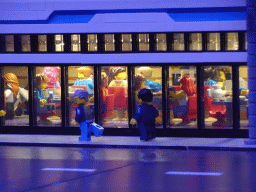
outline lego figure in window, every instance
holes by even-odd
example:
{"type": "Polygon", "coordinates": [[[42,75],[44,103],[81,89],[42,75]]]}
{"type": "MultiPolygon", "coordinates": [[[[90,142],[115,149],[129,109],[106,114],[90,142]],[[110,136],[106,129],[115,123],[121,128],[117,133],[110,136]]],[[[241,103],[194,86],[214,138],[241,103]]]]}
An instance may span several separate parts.
{"type": "Polygon", "coordinates": [[[110,70],[110,74],[113,80],[110,82],[109,87],[126,87],[127,89],[127,78],[126,67],[111,67],[110,70]]]}
{"type": "Polygon", "coordinates": [[[100,126],[98,124],[94,123],[94,113],[92,108],[90,107],[92,106],[87,105],[88,99],[88,92],[84,90],[76,90],[74,94],[74,101],[77,106],[78,104],[78,107],[76,109],[76,114],[75,121],[74,119],[71,123],[72,126],[76,126],[78,124],[80,125],[81,135],[79,138],[80,141],[91,141],[91,134],[93,131],[95,137],[96,136],[101,136],[103,132],[104,129],[100,126]]]}
{"type": "Polygon", "coordinates": [[[134,125],[137,124],[141,134],[140,139],[142,141],[148,141],[153,139],[156,137],[155,122],[157,122],[159,121],[157,117],[159,117],[158,110],[149,103],[152,102],[153,98],[153,94],[151,90],[149,89],[144,89],[146,88],[142,89],[138,92],[138,98],[141,104],[138,108],[134,118],[131,119],[130,124],[134,125]]]}
{"type": "MultiPolygon", "coordinates": [[[[196,96],[196,87],[194,81],[191,76],[186,74],[187,75],[183,75],[179,82],[180,82],[182,90],[178,92],[174,91],[169,91],[169,95],[175,99],[176,99],[179,101],[179,105],[174,105],[173,108],[173,113],[175,117],[180,116],[184,116],[187,114],[188,108],[187,103],[188,97],[195,96],[196,96]]],[[[183,118],[181,124],[186,124],[190,122],[190,119],[187,119],[183,118]]]]}
{"type": "Polygon", "coordinates": [[[204,67],[204,71],[203,75],[204,81],[204,86],[210,86],[218,84],[215,80],[213,80],[215,76],[216,72],[216,69],[213,67],[204,67]]]}
{"type": "Polygon", "coordinates": [[[49,95],[47,94],[47,90],[45,89],[49,81],[48,77],[44,74],[37,74],[36,77],[36,83],[35,83],[37,87],[36,93],[37,103],[37,114],[40,118],[41,119],[37,122],[40,123],[50,124],[52,122],[46,118],[51,116],[55,116],[55,114],[56,108],[55,103],[49,103],[49,95]]]}
{"type": "Polygon", "coordinates": [[[23,113],[23,111],[20,107],[20,103],[21,104],[26,101],[28,101],[28,92],[24,88],[20,88],[18,79],[16,75],[12,73],[6,73],[4,76],[4,86],[5,90],[4,92],[6,100],[6,119],[13,119],[15,114],[19,116],[23,113]]]}
{"type": "Polygon", "coordinates": [[[59,89],[60,87],[60,82],[58,81],[59,75],[59,68],[57,67],[44,67],[43,71],[42,73],[46,75],[48,77],[49,81],[46,86],[46,89],[59,89]]]}
{"type": "Polygon", "coordinates": [[[159,92],[161,91],[161,87],[160,83],[156,82],[155,82],[149,78],[153,77],[152,76],[152,68],[148,67],[141,67],[138,69],[138,73],[140,74],[146,79],[145,83],[145,87],[149,87],[147,88],[151,89],[152,92],[159,92]]]}
{"type": "Polygon", "coordinates": [[[0,117],[7,115],[6,114],[6,113],[4,110],[0,110],[0,117]]]}
{"type": "Polygon", "coordinates": [[[92,77],[92,68],[90,67],[80,67],[78,68],[77,69],[78,75],[78,79],[75,81],[74,86],[87,86],[87,90],[90,97],[91,96],[93,95],[94,83],[92,77]]]}

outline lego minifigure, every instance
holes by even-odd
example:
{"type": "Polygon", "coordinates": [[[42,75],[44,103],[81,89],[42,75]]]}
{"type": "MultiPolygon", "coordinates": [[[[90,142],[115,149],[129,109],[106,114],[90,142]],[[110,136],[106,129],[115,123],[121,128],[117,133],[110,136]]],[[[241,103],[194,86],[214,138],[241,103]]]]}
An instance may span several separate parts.
{"type": "Polygon", "coordinates": [[[24,88],[20,88],[18,79],[16,75],[12,73],[6,73],[4,76],[4,86],[5,90],[4,92],[6,99],[6,119],[12,119],[14,118],[14,114],[19,115],[21,115],[23,112],[21,108],[19,108],[19,105],[24,101],[28,101],[28,92],[24,88]]]}
{"type": "Polygon", "coordinates": [[[3,116],[7,115],[5,114],[7,113],[3,110],[0,110],[0,117],[3,116]]]}
{"type": "Polygon", "coordinates": [[[147,78],[151,78],[152,76],[152,68],[148,67],[141,67],[138,69],[138,73],[142,75],[146,80],[145,81],[145,87],[147,87],[153,91],[151,92],[157,92],[161,91],[161,85],[157,82],[155,82],[147,78]]]}
{"type": "Polygon", "coordinates": [[[112,77],[113,78],[115,78],[110,82],[109,87],[111,87],[120,86],[128,88],[127,87],[127,77],[126,68],[124,67],[111,67],[110,69],[110,73],[112,77]]]}
{"type": "Polygon", "coordinates": [[[49,81],[47,84],[46,88],[59,89],[60,87],[60,82],[58,81],[59,75],[59,68],[57,67],[44,67],[43,71],[42,73],[46,75],[48,77],[49,81]]]}
{"type": "Polygon", "coordinates": [[[37,92],[37,98],[39,102],[40,105],[45,105],[47,102],[47,94],[45,89],[47,85],[48,82],[49,84],[49,80],[48,77],[44,74],[37,74],[36,77],[37,89],[36,94],[37,92]]]}
{"type": "Polygon", "coordinates": [[[203,77],[204,79],[204,86],[210,86],[218,84],[217,82],[213,80],[214,76],[216,72],[215,68],[213,67],[204,67],[203,77]]]}
{"type": "MultiPolygon", "coordinates": [[[[187,75],[183,75],[179,82],[181,84],[181,88],[182,90],[177,92],[171,91],[169,91],[169,95],[175,99],[176,99],[179,101],[179,105],[174,105],[173,108],[173,112],[174,116],[183,116],[187,114],[188,107],[187,106],[187,97],[196,95],[196,87],[194,81],[191,77],[192,76],[185,74],[187,75]]],[[[185,123],[185,124],[190,122],[189,121],[188,119],[182,119],[182,124],[185,123]]]]}
{"type": "Polygon", "coordinates": [[[75,125],[80,124],[81,135],[79,138],[80,141],[91,141],[91,132],[95,133],[94,134],[94,136],[101,136],[102,134],[104,129],[100,126],[95,123],[94,122],[94,113],[90,106],[88,104],[87,106],[88,98],[88,92],[84,90],[76,90],[74,94],[74,101],[78,106],[76,109],[76,114],[75,121],[74,119],[71,123],[72,126],[77,126],[75,125]]]}
{"type": "Polygon", "coordinates": [[[159,118],[158,110],[149,103],[152,102],[153,98],[153,94],[151,90],[149,89],[144,89],[146,88],[142,89],[138,92],[138,98],[141,104],[138,108],[134,118],[131,119],[130,124],[134,125],[137,124],[141,134],[140,139],[142,141],[148,141],[154,139],[156,136],[155,126],[155,122],[159,122],[158,116],[159,118]]]}
{"type": "Polygon", "coordinates": [[[87,86],[87,88],[88,94],[92,96],[93,95],[94,83],[91,77],[92,73],[92,68],[90,67],[81,67],[77,68],[78,75],[78,79],[75,81],[74,86],[87,86]]]}

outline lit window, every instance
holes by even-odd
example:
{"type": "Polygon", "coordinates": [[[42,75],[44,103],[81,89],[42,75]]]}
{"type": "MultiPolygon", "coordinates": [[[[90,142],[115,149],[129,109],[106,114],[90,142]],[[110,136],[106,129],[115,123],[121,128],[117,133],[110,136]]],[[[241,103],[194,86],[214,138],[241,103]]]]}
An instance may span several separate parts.
{"type": "Polygon", "coordinates": [[[81,50],[80,35],[71,35],[71,51],[76,52],[80,52],[81,50]]]}
{"type": "Polygon", "coordinates": [[[122,34],[122,40],[121,38],[122,44],[122,51],[132,51],[132,35],[130,34],[122,34]]]}
{"type": "Polygon", "coordinates": [[[47,52],[47,36],[45,35],[38,35],[38,50],[41,52],[47,52]]]}
{"type": "Polygon", "coordinates": [[[245,44],[245,49],[246,51],[248,46],[247,41],[247,33],[245,33],[245,42],[244,40],[245,44]]]}
{"type": "Polygon", "coordinates": [[[105,51],[115,51],[115,43],[114,34],[105,34],[105,51]]]}
{"type": "Polygon", "coordinates": [[[22,48],[22,52],[30,52],[31,51],[30,40],[30,35],[21,35],[21,42],[22,48]]]}
{"type": "Polygon", "coordinates": [[[14,52],[14,35],[5,35],[5,42],[6,52],[14,52]]]}
{"type": "Polygon", "coordinates": [[[226,44],[227,42],[226,50],[238,50],[239,48],[238,34],[237,32],[233,32],[231,33],[227,33],[226,36],[226,44]]]}
{"type": "Polygon", "coordinates": [[[202,34],[200,33],[191,33],[190,35],[190,39],[189,50],[192,51],[202,51],[202,34]]]}
{"type": "Polygon", "coordinates": [[[174,33],[173,36],[173,42],[172,49],[175,51],[184,51],[184,33],[174,33]]]}
{"type": "Polygon", "coordinates": [[[155,38],[156,42],[156,50],[159,51],[166,51],[167,49],[166,34],[156,34],[156,40],[155,38]]]}
{"type": "Polygon", "coordinates": [[[58,52],[63,52],[64,50],[64,46],[63,35],[55,35],[55,51],[58,52]]]}
{"type": "Polygon", "coordinates": [[[97,34],[90,34],[87,36],[88,50],[89,51],[97,51],[98,49],[98,44],[97,46],[98,41],[97,38],[97,34]]]}
{"type": "Polygon", "coordinates": [[[139,51],[149,51],[149,34],[139,34],[138,37],[139,47],[139,51]]]}
{"type": "Polygon", "coordinates": [[[208,33],[207,36],[207,50],[214,51],[219,51],[220,49],[220,33],[208,33]]]}

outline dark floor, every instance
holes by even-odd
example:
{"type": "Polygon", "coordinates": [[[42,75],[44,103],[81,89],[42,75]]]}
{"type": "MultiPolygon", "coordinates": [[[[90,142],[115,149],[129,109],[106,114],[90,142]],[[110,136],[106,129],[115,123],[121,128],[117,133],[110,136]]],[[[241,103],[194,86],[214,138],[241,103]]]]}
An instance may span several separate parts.
{"type": "Polygon", "coordinates": [[[31,191],[51,192],[80,191],[98,191],[102,192],[109,191],[116,191],[121,192],[126,191],[133,192],[154,191],[158,192],[165,191],[198,191],[228,192],[255,191],[256,181],[256,153],[248,151],[218,151],[202,150],[198,151],[184,150],[156,149],[151,148],[145,149],[84,148],[64,147],[0,146],[0,191],[22,191],[26,192],[31,191]]]}

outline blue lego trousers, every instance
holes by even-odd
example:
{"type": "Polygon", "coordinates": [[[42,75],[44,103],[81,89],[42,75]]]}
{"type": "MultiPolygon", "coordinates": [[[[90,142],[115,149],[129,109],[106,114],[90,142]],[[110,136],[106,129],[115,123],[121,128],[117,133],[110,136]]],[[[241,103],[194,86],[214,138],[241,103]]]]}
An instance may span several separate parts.
{"type": "Polygon", "coordinates": [[[94,136],[98,136],[97,137],[102,135],[104,129],[102,127],[95,123],[86,121],[85,122],[81,122],[80,124],[81,136],[79,138],[80,141],[91,141],[91,133],[94,133],[94,136]]]}

